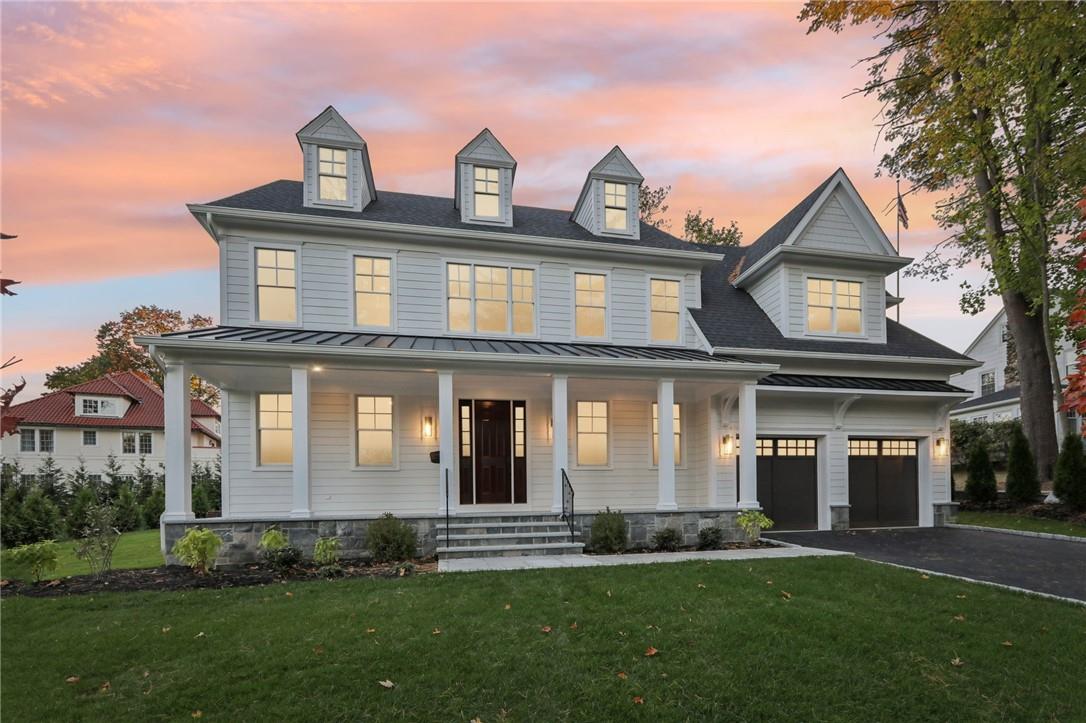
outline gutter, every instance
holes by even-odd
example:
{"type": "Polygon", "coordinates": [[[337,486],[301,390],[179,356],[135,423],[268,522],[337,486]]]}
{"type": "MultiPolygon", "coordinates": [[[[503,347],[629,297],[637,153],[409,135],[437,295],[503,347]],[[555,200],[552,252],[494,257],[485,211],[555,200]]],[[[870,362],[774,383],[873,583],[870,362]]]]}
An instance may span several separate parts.
{"type": "Polygon", "coordinates": [[[745,270],[734,280],[733,285],[740,288],[745,282],[758,276],[779,257],[819,258],[823,259],[859,262],[879,268],[900,269],[910,264],[914,259],[910,257],[896,256],[887,256],[835,251],[823,249],[790,246],[782,244],[776,247],[745,270]]]}
{"type": "Polygon", "coordinates": [[[877,355],[805,351],[751,349],[728,347],[712,347],[713,354],[760,356],[786,356],[798,358],[823,359],[841,361],[873,361],[891,363],[897,363],[958,366],[968,369],[977,368],[984,363],[970,359],[951,359],[924,357],[877,355]]]}

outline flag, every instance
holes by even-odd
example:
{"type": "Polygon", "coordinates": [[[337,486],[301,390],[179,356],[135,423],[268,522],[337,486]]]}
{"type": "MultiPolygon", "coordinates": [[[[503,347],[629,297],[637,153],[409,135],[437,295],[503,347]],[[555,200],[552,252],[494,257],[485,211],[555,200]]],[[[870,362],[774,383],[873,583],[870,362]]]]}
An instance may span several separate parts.
{"type": "Polygon", "coordinates": [[[897,218],[903,228],[908,229],[909,225],[908,215],[900,191],[898,191],[897,198],[897,218]]]}

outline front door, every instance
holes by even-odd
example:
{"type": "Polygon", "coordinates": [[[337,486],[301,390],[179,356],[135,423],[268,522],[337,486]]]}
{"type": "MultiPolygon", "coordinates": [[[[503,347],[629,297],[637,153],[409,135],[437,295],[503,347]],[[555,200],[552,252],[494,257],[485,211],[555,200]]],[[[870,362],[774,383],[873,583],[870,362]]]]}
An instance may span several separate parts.
{"type": "Polygon", "coordinates": [[[480,504],[512,503],[512,470],[510,401],[504,400],[496,401],[484,400],[475,400],[475,502],[480,504]]]}

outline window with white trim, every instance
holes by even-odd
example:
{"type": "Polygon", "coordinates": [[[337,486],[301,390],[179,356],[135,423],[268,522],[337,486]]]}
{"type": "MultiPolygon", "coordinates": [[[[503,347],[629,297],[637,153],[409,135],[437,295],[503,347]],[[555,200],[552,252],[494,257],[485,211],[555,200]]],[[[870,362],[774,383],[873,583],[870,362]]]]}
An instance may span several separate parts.
{"type": "Polygon", "coordinates": [[[611,231],[628,231],[628,184],[609,182],[604,181],[604,199],[605,229],[611,231]]]}
{"type": "Polygon", "coordinates": [[[995,389],[995,371],[989,371],[981,374],[980,377],[980,395],[982,396],[994,393],[995,389]]]}
{"type": "Polygon", "coordinates": [[[264,322],[284,322],[293,323],[297,322],[296,254],[295,250],[256,248],[256,259],[257,320],[264,322]]]}
{"type": "Polygon", "coordinates": [[[40,429],[38,432],[38,451],[44,453],[50,453],[54,452],[54,430],[50,429],[40,429]]]}
{"type": "Polygon", "coordinates": [[[82,446],[97,446],[97,430],[82,430],[82,446]]]}
{"type": "Polygon", "coordinates": [[[675,280],[652,278],[650,282],[650,340],[656,342],[678,342],[680,331],[680,282],[675,280]]]}
{"type": "Polygon", "coordinates": [[[608,401],[577,401],[577,462],[579,466],[606,466],[609,460],[608,429],[608,401]]]}
{"type": "Polygon", "coordinates": [[[393,464],[394,454],[393,398],[389,396],[357,396],[356,401],[357,466],[389,466],[393,464]]]}
{"type": "Polygon", "coordinates": [[[820,333],[861,334],[862,330],[862,282],[811,277],[807,279],[807,332],[820,333]]]}
{"type": "Polygon", "coordinates": [[[447,267],[447,324],[450,332],[505,334],[530,335],[535,334],[535,295],[534,270],[512,267],[451,263],[447,267]]]}
{"type": "Polygon", "coordinates": [[[606,319],[607,310],[606,275],[590,273],[575,273],[575,336],[582,338],[605,338],[607,334],[606,319]]]}
{"type": "Polygon", "coordinates": [[[139,455],[151,455],[153,452],[153,437],[151,432],[140,432],[138,440],[139,455]]]}
{"type": "Polygon", "coordinates": [[[20,429],[20,452],[36,452],[36,429],[20,429]]]}
{"type": "Polygon", "coordinates": [[[501,217],[500,204],[500,169],[481,166],[474,166],[474,215],[479,217],[496,218],[501,217]]]}
{"type": "Polygon", "coordinates": [[[99,415],[99,400],[95,399],[82,399],[81,406],[81,415],[99,415]]]}
{"type": "MultiPolygon", "coordinates": [[[[674,403],[673,409],[674,464],[678,465],[682,464],[682,438],[681,407],[680,403],[674,403]]],[[[658,402],[652,402],[652,458],[654,466],[659,464],[659,431],[658,402]]]]}
{"type": "Polygon", "coordinates": [[[364,327],[390,327],[392,310],[391,259],[378,257],[356,256],[354,260],[355,268],[355,285],[356,325],[364,327]]]}
{"type": "Polygon", "coordinates": [[[290,464],[293,458],[292,403],[292,394],[262,393],[258,395],[258,460],[260,465],[290,464]]]}
{"type": "Polygon", "coordinates": [[[135,432],[122,432],[122,454],[136,454],[137,450],[137,436],[135,432]]]}
{"type": "Polygon", "coordinates": [[[321,200],[332,201],[348,201],[348,163],[347,150],[324,147],[319,147],[319,195],[321,200]]]}

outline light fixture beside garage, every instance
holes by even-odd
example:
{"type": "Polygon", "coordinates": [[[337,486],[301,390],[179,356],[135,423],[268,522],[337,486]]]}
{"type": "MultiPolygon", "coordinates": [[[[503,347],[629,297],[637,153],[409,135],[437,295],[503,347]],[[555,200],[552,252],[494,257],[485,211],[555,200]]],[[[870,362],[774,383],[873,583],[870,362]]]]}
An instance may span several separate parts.
{"type": "Polygon", "coordinates": [[[431,415],[425,415],[422,419],[422,435],[423,439],[433,439],[435,435],[434,417],[431,415]]]}
{"type": "Polygon", "coordinates": [[[719,453],[722,458],[730,456],[734,453],[734,442],[732,434],[725,434],[721,440],[719,453]]]}
{"type": "Polygon", "coordinates": [[[949,449],[947,437],[938,437],[935,442],[935,453],[937,457],[946,457],[949,449]]]}

